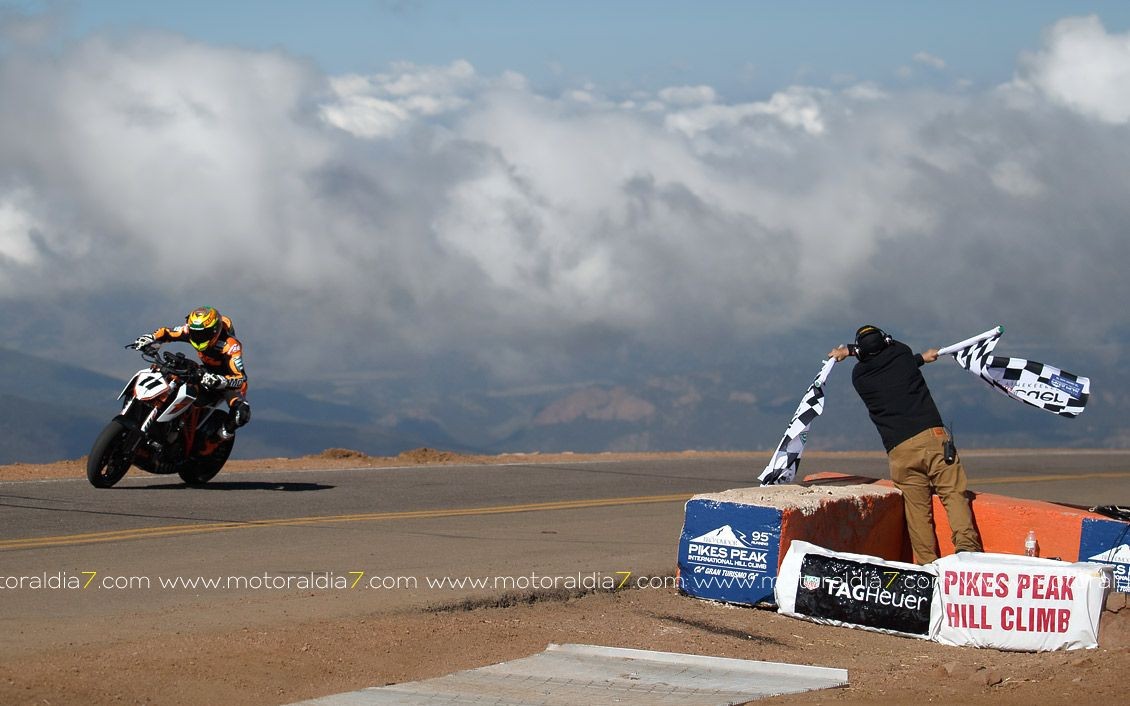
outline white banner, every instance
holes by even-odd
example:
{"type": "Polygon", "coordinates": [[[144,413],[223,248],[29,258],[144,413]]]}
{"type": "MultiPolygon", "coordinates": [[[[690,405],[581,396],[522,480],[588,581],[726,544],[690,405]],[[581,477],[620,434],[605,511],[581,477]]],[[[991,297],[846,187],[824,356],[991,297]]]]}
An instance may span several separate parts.
{"type": "Polygon", "coordinates": [[[954,646],[970,646],[1022,651],[1043,651],[1097,647],[1099,622],[1105,599],[1113,578],[1111,566],[1087,562],[1071,563],[1048,559],[989,553],[958,553],[933,562],[938,574],[931,614],[931,633],[936,641],[954,646]]]}

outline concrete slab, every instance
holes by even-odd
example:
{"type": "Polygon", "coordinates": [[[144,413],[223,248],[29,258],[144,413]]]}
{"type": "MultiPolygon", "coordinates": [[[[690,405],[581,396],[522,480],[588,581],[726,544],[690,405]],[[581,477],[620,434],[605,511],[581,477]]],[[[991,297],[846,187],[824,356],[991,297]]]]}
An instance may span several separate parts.
{"type": "Polygon", "coordinates": [[[301,702],[301,706],[366,706],[457,704],[495,704],[507,706],[574,706],[578,704],[660,706],[718,706],[739,704],[769,696],[845,686],[848,682],[846,670],[840,669],[576,644],[552,645],[538,655],[432,679],[361,690],[301,702]]]}

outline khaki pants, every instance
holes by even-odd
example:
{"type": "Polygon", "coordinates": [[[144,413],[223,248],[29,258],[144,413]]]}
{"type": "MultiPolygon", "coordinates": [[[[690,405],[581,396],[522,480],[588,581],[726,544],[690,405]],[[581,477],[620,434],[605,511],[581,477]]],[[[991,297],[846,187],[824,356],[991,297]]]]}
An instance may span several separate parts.
{"type": "Polygon", "coordinates": [[[945,508],[952,530],[952,540],[956,551],[982,551],[981,539],[974,525],[970,504],[965,494],[967,485],[966,474],[959,458],[952,464],[945,464],[943,445],[947,438],[945,428],[937,427],[922,432],[901,443],[889,452],[889,464],[892,481],[903,494],[906,522],[916,561],[922,565],[938,559],[933,512],[932,492],[936,492],[945,508]]]}

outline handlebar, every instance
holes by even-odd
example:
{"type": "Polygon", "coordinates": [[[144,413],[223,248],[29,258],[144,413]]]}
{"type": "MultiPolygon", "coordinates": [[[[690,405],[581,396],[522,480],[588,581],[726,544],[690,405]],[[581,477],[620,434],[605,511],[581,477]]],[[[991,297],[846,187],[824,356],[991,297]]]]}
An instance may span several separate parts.
{"type": "Polygon", "coordinates": [[[154,343],[140,349],[136,348],[135,343],[126,344],[125,348],[139,350],[143,359],[153,365],[163,373],[189,379],[199,379],[203,373],[203,368],[199,363],[187,358],[183,352],[172,353],[161,350],[160,344],[154,343]]]}

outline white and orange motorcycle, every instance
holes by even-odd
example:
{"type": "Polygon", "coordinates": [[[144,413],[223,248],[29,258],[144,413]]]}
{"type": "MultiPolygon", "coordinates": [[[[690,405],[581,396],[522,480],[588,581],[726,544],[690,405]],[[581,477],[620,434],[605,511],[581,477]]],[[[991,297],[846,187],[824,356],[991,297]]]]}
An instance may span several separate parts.
{"type": "Polygon", "coordinates": [[[161,352],[159,344],[151,344],[138,350],[149,365],[135,374],[118,397],[124,401],[122,411],[110,421],[95,441],[87,461],[87,478],[96,488],[108,488],[120,481],[132,465],[153,474],[178,474],[187,485],[202,485],[219,473],[232,451],[235,437],[223,433],[222,426],[228,415],[227,404],[221,395],[203,389],[200,382],[205,371],[197,362],[180,353],[161,352]]]}

